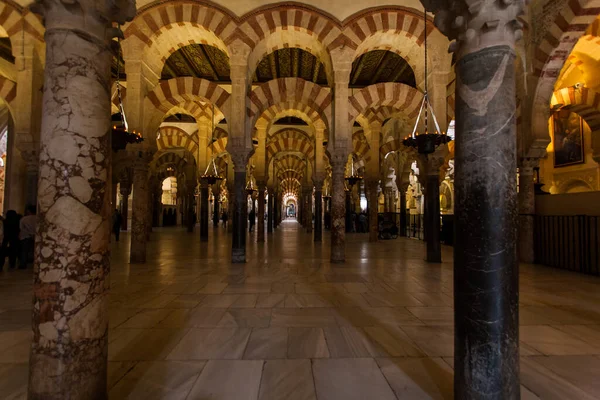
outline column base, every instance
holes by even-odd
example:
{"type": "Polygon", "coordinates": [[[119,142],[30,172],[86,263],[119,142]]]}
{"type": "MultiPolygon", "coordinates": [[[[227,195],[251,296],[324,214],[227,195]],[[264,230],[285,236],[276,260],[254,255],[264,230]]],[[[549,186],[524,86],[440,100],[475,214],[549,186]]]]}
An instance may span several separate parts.
{"type": "Polygon", "coordinates": [[[246,258],[245,249],[233,249],[232,252],[232,263],[246,263],[246,258]]]}

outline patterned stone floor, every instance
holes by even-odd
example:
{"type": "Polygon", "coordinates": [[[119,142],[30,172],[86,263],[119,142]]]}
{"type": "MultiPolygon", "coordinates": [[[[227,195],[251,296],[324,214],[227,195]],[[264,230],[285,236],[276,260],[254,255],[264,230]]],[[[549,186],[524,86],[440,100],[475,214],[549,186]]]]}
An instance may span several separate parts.
{"type": "MultiPolygon", "coordinates": [[[[445,264],[435,265],[423,262],[424,244],[407,238],[370,244],[367,235],[348,236],[346,265],[329,265],[328,235],[316,246],[295,221],[285,221],[265,244],[248,243],[248,263],[244,266],[228,264],[230,241],[223,228],[211,229],[210,243],[200,243],[197,231],[194,236],[174,227],[152,233],[147,265],[128,265],[128,235],[112,245],[113,260],[109,342],[109,386],[111,399],[214,399],[218,400],[373,399],[452,399],[453,329],[451,248],[443,248],[445,264]]],[[[521,266],[521,370],[523,399],[598,399],[600,393],[600,279],[542,267],[521,266]]],[[[4,399],[26,398],[31,294],[31,271],[6,271],[0,275],[0,397],[4,399]]]]}

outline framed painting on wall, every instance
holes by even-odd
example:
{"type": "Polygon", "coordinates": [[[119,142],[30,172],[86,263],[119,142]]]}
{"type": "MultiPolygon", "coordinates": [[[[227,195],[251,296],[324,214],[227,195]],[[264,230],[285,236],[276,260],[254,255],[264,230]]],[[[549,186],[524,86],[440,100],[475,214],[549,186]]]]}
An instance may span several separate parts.
{"type": "Polygon", "coordinates": [[[559,167],[582,163],[584,162],[583,129],[583,120],[579,115],[568,110],[558,110],[553,113],[552,118],[553,133],[554,153],[554,167],[559,167]]]}

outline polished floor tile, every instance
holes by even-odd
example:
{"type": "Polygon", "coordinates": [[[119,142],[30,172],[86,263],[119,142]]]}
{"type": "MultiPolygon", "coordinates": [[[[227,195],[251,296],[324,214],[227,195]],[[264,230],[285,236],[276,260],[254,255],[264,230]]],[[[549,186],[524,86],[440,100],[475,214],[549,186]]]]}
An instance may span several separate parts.
{"type": "Polygon", "coordinates": [[[375,399],[382,400],[395,400],[396,398],[385,378],[374,359],[370,358],[357,358],[353,359],[319,359],[313,361],[313,372],[318,400],[334,400],[338,399],[353,400],[375,399]]]}
{"type": "MultiPolygon", "coordinates": [[[[152,235],[146,264],[128,265],[128,233],[120,243],[112,243],[109,309],[108,387],[110,398],[252,400],[452,399],[454,331],[452,249],[444,246],[442,264],[428,264],[423,261],[424,243],[406,238],[369,244],[367,234],[347,234],[346,264],[334,265],[329,262],[329,234],[325,231],[323,243],[316,243],[293,221],[286,221],[263,243],[256,243],[255,232],[247,237],[247,264],[230,264],[231,239],[222,228],[209,228],[209,243],[200,243],[197,236],[179,228],[159,228],[152,235]]],[[[521,399],[600,399],[600,279],[539,266],[525,265],[520,267],[521,399]]],[[[0,272],[0,399],[26,399],[31,317],[32,270],[0,272]]]]}

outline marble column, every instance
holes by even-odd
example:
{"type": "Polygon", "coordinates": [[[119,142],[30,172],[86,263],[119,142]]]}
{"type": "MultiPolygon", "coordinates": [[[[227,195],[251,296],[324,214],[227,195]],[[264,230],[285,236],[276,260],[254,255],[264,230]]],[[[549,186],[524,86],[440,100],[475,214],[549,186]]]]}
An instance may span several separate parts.
{"type": "Polygon", "coordinates": [[[454,291],[455,307],[454,398],[459,399],[520,399],[519,366],[518,261],[516,245],[518,214],[516,183],[516,138],[515,41],[523,35],[517,17],[523,11],[524,1],[517,0],[507,5],[496,2],[480,2],[476,7],[464,0],[457,0],[450,9],[439,10],[434,7],[446,7],[442,2],[432,3],[436,23],[444,34],[456,40],[450,48],[456,51],[456,130],[455,157],[455,208],[454,291]]]}
{"type": "Polygon", "coordinates": [[[194,212],[194,207],[195,203],[194,192],[195,188],[193,185],[189,185],[188,188],[187,199],[186,204],[187,202],[187,216],[186,220],[187,224],[187,232],[192,233],[194,230],[195,223],[194,212]]]}
{"type": "Polygon", "coordinates": [[[265,242],[265,221],[264,217],[265,213],[265,190],[266,188],[264,183],[260,182],[258,184],[258,207],[257,220],[258,218],[257,225],[257,242],[265,242]]]}
{"type": "Polygon", "coordinates": [[[38,151],[33,151],[23,152],[20,153],[24,156],[26,163],[26,178],[25,195],[26,205],[37,205],[38,177],[38,166],[39,168],[38,151]]]}
{"type": "Polygon", "coordinates": [[[201,242],[208,242],[208,234],[209,214],[208,205],[209,200],[208,185],[207,181],[201,179],[200,186],[200,236],[201,242]]]}
{"type": "Polygon", "coordinates": [[[534,168],[537,167],[538,160],[528,158],[521,160],[519,171],[519,191],[518,195],[519,211],[519,227],[518,246],[519,258],[522,263],[534,264],[534,229],[535,203],[534,168]]]}
{"type": "Polygon", "coordinates": [[[232,263],[246,263],[246,240],[247,218],[247,193],[245,188],[246,184],[246,166],[244,157],[238,156],[234,161],[235,165],[234,180],[234,187],[235,205],[232,217],[233,232],[232,247],[232,263]]]}
{"type": "Polygon", "coordinates": [[[322,199],[322,182],[315,182],[315,192],[314,197],[315,203],[315,207],[314,239],[315,242],[322,242],[322,220],[323,216],[322,199]]]}
{"type": "Polygon", "coordinates": [[[368,204],[369,220],[369,242],[378,242],[378,198],[379,200],[378,191],[378,180],[370,179],[365,182],[366,186],[368,204]]]}
{"type": "Polygon", "coordinates": [[[345,228],[345,232],[351,232],[351,221],[352,199],[352,191],[350,190],[346,190],[344,189],[345,210],[344,214],[345,228]]]}
{"type": "Polygon", "coordinates": [[[235,185],[232,184],[228,185],[228,215],[227,232],[232,234],[233,230],[233,219],[235,207],[235,193],[234,186],[235,185]]]}
{"type": "Polygon", "coordinates": [[[311,232],[312,234],[313,227],[312,222],[313,216],[312,207],[313,193],[312,186],[306,193],[307,200],[306,203],[306,211],[305,209],[306,217],[306,232],[310,234],[311,232]]]}
{"type": "Polygon", "coordinates": [[[331,216],[331,252],[330,261],[333,263],[341,263],[345,262],[345,247],[346,211],[344,183],[344,171],[346,162],[346,158],[345,154],[334,154],[332,157],[332,183],[331,216]]]}
{"type": "Polygon", "coordinates": [[[213,186],[213,219],[213,225],[214,227],[218,227],[219,222],[220,218],[220,186],[217,182],[217,184],[213,186]]]}
{"type": "Polygon", "coordinates": [[[43,13],[45,22],[45,47],[46,51],[43,92],[42,124],[39,163],[38,220],[33,278],[32,339],[29,367],[28,398],[32,400],[87,399],[107,399],[108,309],[109,270],[110,266],[109,240],[111,220],[109,176],[111,155],[110,142],[110,68],[112,57],[109,44],[111,38],[108,30],[115,18],[108,10],[120,15],[120,24],[133,17],[134,5],[129,12],[119,9],[120,3],[110,10],[108,2],[79,1],[76,8],[63,2],[45,1],[32,7],[34,11],[43,13]]]}
{"type": "Polygon", "coordinates": [[[111,185],[111,205],[110,209],[112,214],[118,207],[117,206],[117,189],[118,183],[114,181],[113,181],[111,185]]]}
{"type": "Polygon", "coordinates": [[[426,186],[424,223],[426,228],[426,262],[439,263],[441,262],[441,252],[440,231],[441,227],[440,218],[439,181],[439,170],[432,170],[427,176],[426,186]]]}
{"type": "Polygon", "coordinates": [[[401,188],[399,191],[400,196],[400,211],[399,209],[400,214],[399,218],[400,222],[399,231],[400,229],[400,236],[404,237],[406,236],[407,226],[407,220],[406,203],[407,201],[406,196],[406,192],[405,188],[401,188]]]}
{"type": "Polygon", "coordinates": [[[121,230],[126,231],[128,228],[128,214],[129,196],[131,192],[131,185],[129,181],[126,182],[121,180],[120,185],[120,193],[122,197],[121,204],[121,209],[120,209],[122,217],[121,230]]]}
{"type": "Polygon", "coordinates": [[[130,263],[145,263],[146,259],[146,246],[148,237],[147,233],[148,203],[148,174],[150,157],[145,157],[140,151],[141,157],[136,156],[133,166],[133,190],[134,194],[132,208],[131,244],[130,259],[130,263]]]}
{"type": "Polygon", "coordinates": [[[269,189],[268,198],[268,202],[267,207],[268,207],[267,228],[267,233],[272,233],[273,231],[273,226],[274,220],[273,216],[274,210],[274,193],[272,189],[269,189]]]}

